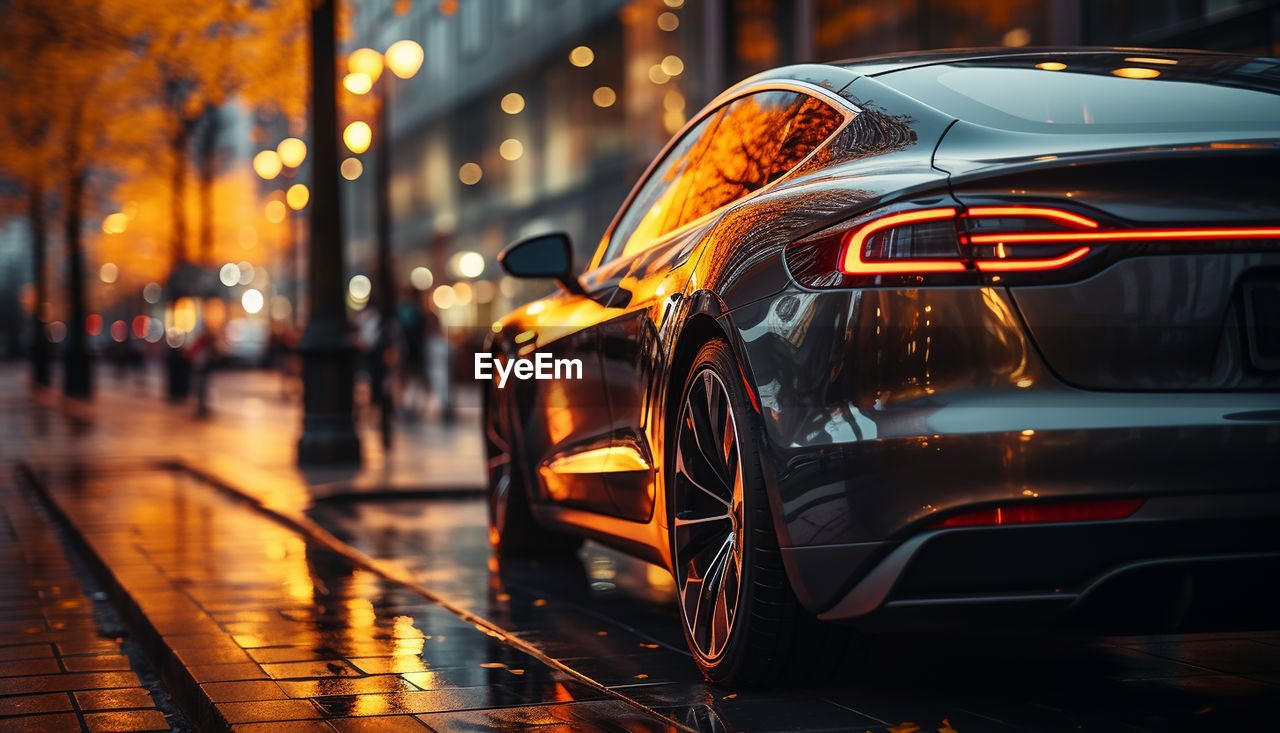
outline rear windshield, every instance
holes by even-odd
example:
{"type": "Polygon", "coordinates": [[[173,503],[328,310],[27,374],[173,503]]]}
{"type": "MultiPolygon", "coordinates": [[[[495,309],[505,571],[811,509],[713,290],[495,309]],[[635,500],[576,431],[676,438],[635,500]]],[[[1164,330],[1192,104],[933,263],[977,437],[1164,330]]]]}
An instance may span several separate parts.
{"type": "Polygon", "coordinates": [[[1280,130],[1280,61],[1230,57],[1177,58],[1061,55],[1057,56],[998,58],[924,66],[882,74],[877,79],[951,116],[981,125],[1030,132],[1107,132],[1229,130],[1280,130]]]}

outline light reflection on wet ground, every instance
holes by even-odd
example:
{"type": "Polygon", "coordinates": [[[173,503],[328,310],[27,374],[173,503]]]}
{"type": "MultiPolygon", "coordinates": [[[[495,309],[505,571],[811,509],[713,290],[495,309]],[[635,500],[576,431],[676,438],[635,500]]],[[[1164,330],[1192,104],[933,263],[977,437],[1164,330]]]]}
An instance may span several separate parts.
{"type": "Polygon", "coordinates": [[[416,592],[303,539],[295,532],[181,472],[122,468],[104,471],[37,469],[37,477],[145,619],[138,626],[155,630],[159,647],[172,651],[181,672],[178,687],[197,686],[216,707],[218,719],[200,721],[208,726],[313,721],[324,730],[343,729],[346,718],[382,716],[373,727],[399,725],[459,731],[473,724],[502,730],[517,718],[582,727],[588,721],[611,721],[616,730],[667,730],[670,726],[660,718],[588,684],[453,614],[416,592]]]}
{"type": "Polygon", "coordinates": [[[895,730],[1177,730],[1270,729],[1272,700],[1280,699],[1280,632],[1101,638],[1069,635],[886,635],[863,639],[834,678],[805,688],[731,692],[703,683],[686,651],[679,629],[670,577],[665,572],[589,542],[573,562],[496,563],[489,555],[484,529],[484,506],[478,499],[322,504],[311,511],[312,517],[357,549],[404,566],[423,585],[476,614],[496,622],[559,661],[677,721],[712,730],[890,729],[895,730]]]}

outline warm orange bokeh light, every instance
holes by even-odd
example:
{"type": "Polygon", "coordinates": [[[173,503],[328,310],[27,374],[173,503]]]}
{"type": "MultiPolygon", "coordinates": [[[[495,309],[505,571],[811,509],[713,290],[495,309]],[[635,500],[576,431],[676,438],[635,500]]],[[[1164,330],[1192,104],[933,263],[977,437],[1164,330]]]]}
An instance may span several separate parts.
{"type": "Polygon", "coordinates": [[[307,152],[306,144],[300,139],[294,137],[290,137],[281,141],[277,147],[277,153],[283,165],[288,167],[295,168],[299,166],[304,162],[307,152]]]}
{"type": "Polygon", "coordinates": [[[309,200],[309,190],[306,185],[299,183],[291,186],[286,193],[286,201],[289,207],[295,210],[301,210],[306,206],[309,200]]]}
{"type": "Polygon", "coordinates": [[[383,55],[370,48],[361,48],[352,52],[348,59],[348,70],[352,73],[361,73],[367,75],[371,82],[376,82],[383,70],[383,55]]]}
{"type": "Polygon", "coordinates": [[[394,42],[388,49],[385,55],[386,65],[396,76],[402,79],[407,79],[415,75],[422,65],[424,58],[423,48],[417,43],[408,39],[394,42]]]}
{"type": "Polygon", "coordinates": [[[269,180],[273,179],[279,175],[283,169],[283,165],[280,154],[275,150],[265,150],[256,154],[253,160],[253,168],[256,174],[265,180],[269,180]]]}
{"type": "Polygon", "coordinates": [[[343,133],[343,139],[348,148],[354,153],[359,154],[365,152],[370,147],[372,136],[372,132],[370,127],[366,122],[360,121],[356,121],[349,124],[345,129],[343,133]]]}
{"type": "Polygon", "coordinates": [[[346,75],[343,80],[343,86],[350,92],[354,94],[361,95],[368,93],[372,87],[372,80],[367,74],[360,72],[354,72],[346,75]]]}

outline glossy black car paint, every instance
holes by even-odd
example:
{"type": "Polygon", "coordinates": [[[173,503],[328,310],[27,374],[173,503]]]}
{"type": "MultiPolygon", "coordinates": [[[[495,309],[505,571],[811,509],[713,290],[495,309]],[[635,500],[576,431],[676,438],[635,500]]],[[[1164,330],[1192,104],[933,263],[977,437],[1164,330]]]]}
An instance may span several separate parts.
{"type": "Polygon", "coordinates": [[[974,59],[1027,67],[1045,60],[1121,65],[1129,55],[1156,55],[1198,66],[1253,64],[1248,58],[1096,49],[925,54],[842,65],[788,67],[753,77],[726,93],[799,84],[842,98],[853,115],[817,152],[779,181],[628,258],[602,263],[603,244],[581,278],[586,297],[560,293],[520,309],[495,324],[490,349],[508,359],[543,350],[587,364],[582,381],[523,382],[490,392],[490,409],[509,411],[534,513],[545,526],[598,539],[670,568],[663,447],[677,394],[693,353],[710,338],[726,339],[736,356],[764,428],[763,470],[791,585],[802,604],[821,618],[892,622],[975,608],[1037,618],[1078,606],[1143,578],[1213,576],[1277,567],[1280,533],[1280,374],[1248,363],[1238,295],[1244,281],[1277,278],[1280,241],[1269,239],[1176,250],[1154,241],[1092,262],[1091,269],[1009,284],[986,279],[968,284],[816,289],[799,284],[796,275],[821,254],[795,244],[888,205],[937,206],[1025,203],[1058,205],[1126,225],[1280,223],[1280,119],[1267,130],[1061,135],[1006,131],[956,119],[895,89],[894,72],[935,63],[963,64],[974,59]],[[1117,521],[999,527],[931,528],[941,517],[989,506],[1060,498],[1145,498],[1137,514],[1117,521]]]}

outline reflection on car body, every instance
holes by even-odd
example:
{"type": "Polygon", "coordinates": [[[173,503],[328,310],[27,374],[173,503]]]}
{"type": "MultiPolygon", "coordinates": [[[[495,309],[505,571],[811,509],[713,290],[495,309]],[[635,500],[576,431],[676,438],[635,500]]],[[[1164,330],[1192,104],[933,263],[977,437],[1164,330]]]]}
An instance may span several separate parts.
{"type": "Polygon", "coordinates": [[[590,536],[672,570],[689,647],[707,678],[724,683],[765,682],[820,657],[844,653],[835,640],[845,627],[1102,621],[1144,628],[1195,628],[1224,623],[1273,623],[1274,585],[1252,582],[1280,568],[1280,376],[1274,359],[1280,253],[1280,61],[1194,52],[1026,49],[922,54],[776,69],[735,85],[693,118],[648,168],[581,273],[562,234],[512,244],[501,258],[511,275],[557,278],[563,290],[496,322],[488,350],[498,364],[544,351],[583,362],[583,379],[520,382],[485,390],[492,543],[502,555],[570,550],[590,536]]]}

